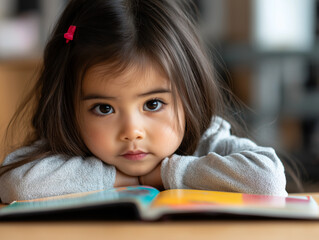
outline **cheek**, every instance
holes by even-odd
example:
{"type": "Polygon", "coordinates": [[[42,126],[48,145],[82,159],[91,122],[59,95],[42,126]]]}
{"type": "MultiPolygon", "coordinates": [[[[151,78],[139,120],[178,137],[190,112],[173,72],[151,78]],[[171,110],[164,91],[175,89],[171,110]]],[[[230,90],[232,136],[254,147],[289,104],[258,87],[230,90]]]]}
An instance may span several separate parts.
{"type": "Polygon", "coordinates": [[[153,136],[156,136],[156,144],[162,148],[162,151],[167,152],[170,154],[174,153],[177,149],[181,143],[184,135],[184,126],[183,113],[179,114],[179,118],[180,118],[179,122],[177,121],[175,112],[171,111],[170,114],[164,115],[166,116],[162,119],[160,124],[156,124],[157,127],[154,127],[152,131],[153,136]]]}
{"type": "Polygon", "coordinates": [[[171,126],[167,126],[163,125],[162,127],[156,128],[157,129],[153,131],[153,135],[156,136],[156,142],[157,146],[161,146],[162,150],[165,151],[167,150],[165,149],[172,151],[171,149],[174,149],[173,152],[178,148],[182,139],[181,133],[180,135],[179,131],[175,131],[177,130],[171,126]]]}
{"type": "Polygon", "coordinates": [[[108,124],[103,124],[103,121],[96,121],[88,117],[89,118],[84,118],[81,125],[81,135],[83,139],[84,142],[91,152],[98,157],[101,158],[101,157],[102,152],[109,152],[113,149],[112,145],[113,145],[111,140],[112,132],[112,128],[108,128],[108,124]]]}

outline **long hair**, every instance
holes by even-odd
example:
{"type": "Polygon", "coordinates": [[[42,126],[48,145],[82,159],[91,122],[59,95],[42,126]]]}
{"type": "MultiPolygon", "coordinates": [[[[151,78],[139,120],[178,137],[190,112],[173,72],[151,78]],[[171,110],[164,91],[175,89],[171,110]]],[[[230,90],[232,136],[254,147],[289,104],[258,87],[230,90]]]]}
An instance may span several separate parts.
{"type": "MultiPolygon", "coordinates": [[[[186,126],[184,138],[176,153],[183,155],[189,155],[194,152],[202,134],[209,127],[212,117],[216,115],[222,115],[226,105],[221,93],[221,85],[215,76],[211,62],[197,31],[196,22],[189,13],[194,11],[194,6],[187,1],[156,0],[71,0],[67,6],[61,16],[45,48],[41,73],[32,94],[38,96],[36,108],[33,114],[32,120],[33,134],[21,145],[29,145],[38,140],[45,140],[42,144],[36,145],[31,152],[21,157],[19,162],[2,167],[2,173],[36,159],[55,154],[61,154],[69,156],[81,156],[85,157],[91,155],[80,136],[76,112],[81,94],[81,85],[85,74],[90,67],[109,61],[119,71],[143,57],[149,59],[160,66],[165,72],[171,82],[175,100],[179,96],[183,104],[185,115],[186,126]],[[63,37],[70,25],[76,25],[74,39],[68,43],[63,37]]],[[[23,103],[22,108],[29,104],[23,103]]]]}

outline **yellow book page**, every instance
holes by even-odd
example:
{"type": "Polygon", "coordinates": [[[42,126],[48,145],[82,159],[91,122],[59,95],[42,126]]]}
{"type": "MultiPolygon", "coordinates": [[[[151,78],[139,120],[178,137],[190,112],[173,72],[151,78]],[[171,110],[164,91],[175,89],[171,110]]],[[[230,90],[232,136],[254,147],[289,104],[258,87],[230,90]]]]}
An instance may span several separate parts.
{"type": "Polygon", "coordinates": [[[243,205],[243,195],[240,193],[218,192],[214,191],[195,190],[182,189],[175,189],[171,190],[162,191],[153,202],[152,207],[174,206],[209,205],[223,205],[234,206],[243,205]]]}

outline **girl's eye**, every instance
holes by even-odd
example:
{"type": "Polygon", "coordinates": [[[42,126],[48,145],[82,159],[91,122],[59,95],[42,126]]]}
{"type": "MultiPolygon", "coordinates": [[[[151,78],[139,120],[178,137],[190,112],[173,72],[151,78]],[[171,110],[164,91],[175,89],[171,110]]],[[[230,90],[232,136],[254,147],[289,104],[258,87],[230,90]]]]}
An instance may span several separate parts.
{"type": "Polygon", "coordinates": [[[93,109],[94,113],[95,113],[99,115],[108,115],[114,113],[114,111],[113,107],[107,104],[98,104],[100,105],[96,105],[93,109]]]}
{"type": "Polygon", "coordinates": [[[162,101],[155,99],[156,100],[151,100],[146,102],[144,105],[143,109],[146,111],[154,111],[152,112],[160,110],[163,106],[164,103],[162,101]]]}

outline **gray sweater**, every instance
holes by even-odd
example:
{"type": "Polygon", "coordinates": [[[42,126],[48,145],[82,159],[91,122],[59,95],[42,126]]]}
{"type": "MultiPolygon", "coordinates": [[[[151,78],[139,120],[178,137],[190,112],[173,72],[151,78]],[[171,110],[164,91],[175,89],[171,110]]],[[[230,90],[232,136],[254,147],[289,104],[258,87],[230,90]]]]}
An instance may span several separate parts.
{"type": "MultiPolygon", "coordinates": [[[[174,155],[162,161],[161,174],[165,189],[181,188],[186,189],[200,189],[220,191],[225,191],[286,196],[286,182],[283,165],[272,148],[258,146],[247,138],[239,138],[230,134],[230,124],[217,116],[202,137],[196,151],[193,156],[184,156],[174,155]]],[[[60,155],[55,155],[28,163],[6,173],[0,177],[0,198],[5,204],[17,200],[24,200],[80,192],[112,188],[115,181],[116,170],[114,166],[108,165],[95,157],[83,158],[77,156],[67,157],[60,155]]],[[[17,161],[17,156],[30,151],[31,147],[24,147],[8,155],[3,164],[4,165],[17,161]]]]}

